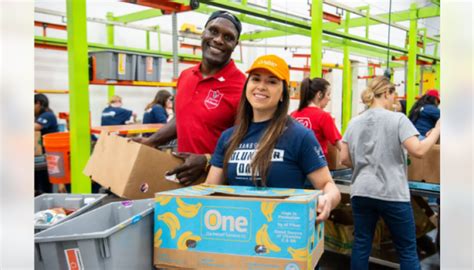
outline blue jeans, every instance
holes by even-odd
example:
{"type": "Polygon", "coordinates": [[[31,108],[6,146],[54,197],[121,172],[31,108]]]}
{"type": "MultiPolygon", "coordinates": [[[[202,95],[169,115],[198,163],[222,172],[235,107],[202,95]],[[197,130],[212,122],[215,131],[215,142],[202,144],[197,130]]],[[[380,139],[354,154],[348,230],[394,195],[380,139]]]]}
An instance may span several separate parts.
{"type": "Polygon", "coordinates": [[[389,229],[399,257],[401,270],[408,269],[413,270],[420,269],[419,258],[418,260],[416,241],[416,231],[412,207],[410,202],[396,202],[374,199],[366,197],[354,196],[351,200],[354,223],[354,242],[352,248],[351,265],[351,269],[356,270],[363,270],[368,269],[368,262],[371,251],[375,228],[380,215],[389,229]]]}

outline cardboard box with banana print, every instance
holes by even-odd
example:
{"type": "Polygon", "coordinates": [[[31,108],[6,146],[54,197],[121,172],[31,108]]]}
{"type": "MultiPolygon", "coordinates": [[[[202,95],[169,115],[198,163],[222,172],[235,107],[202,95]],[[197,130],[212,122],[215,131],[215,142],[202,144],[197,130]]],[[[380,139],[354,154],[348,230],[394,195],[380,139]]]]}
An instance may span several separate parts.
{"type": "Polygon", "coordinates": [[[204,184],[155,194],[154,230],[154,263],[156,267],[188,269],[283,269],[287,270],[314,269],[324,250],[324,240],[323,223],[315,225],[317,200],[322,191],[314,190],[246,187],[242,186],[220,186],[204,184]]]}

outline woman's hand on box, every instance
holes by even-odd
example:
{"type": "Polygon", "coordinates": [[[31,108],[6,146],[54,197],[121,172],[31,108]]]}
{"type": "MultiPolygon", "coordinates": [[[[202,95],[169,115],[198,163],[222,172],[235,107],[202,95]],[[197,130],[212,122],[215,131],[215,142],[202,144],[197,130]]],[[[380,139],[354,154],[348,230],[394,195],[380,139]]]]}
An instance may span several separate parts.
{"type": "Polygon", "coordinates": [[[327,195],[325,194],[318,196],[318,203],[317,210],[318,216],[317,214],[316,222],[319,223],[328,219],[332,208],[331,205],[331,200],[327,198],[327,195]]]}

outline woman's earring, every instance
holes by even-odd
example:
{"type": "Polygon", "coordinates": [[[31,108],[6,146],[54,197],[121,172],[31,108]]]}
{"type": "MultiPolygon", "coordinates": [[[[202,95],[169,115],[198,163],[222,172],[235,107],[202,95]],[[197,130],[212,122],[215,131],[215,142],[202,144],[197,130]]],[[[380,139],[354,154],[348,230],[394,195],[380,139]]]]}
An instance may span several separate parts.
{"type": "Polygon", "coordinates": [[[280,102],[283,102],[283,97],[281,97],[280,100],[280,102]]]}

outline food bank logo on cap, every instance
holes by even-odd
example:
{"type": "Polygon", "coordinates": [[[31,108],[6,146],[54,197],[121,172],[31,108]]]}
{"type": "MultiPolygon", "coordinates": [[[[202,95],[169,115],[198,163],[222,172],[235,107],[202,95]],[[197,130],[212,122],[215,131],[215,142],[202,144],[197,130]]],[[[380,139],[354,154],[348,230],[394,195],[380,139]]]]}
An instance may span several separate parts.
{"type": "Polygon", "coordinates": [[[261,60],[256,64],[261,65],[266,65],[276,68],[277,66],[278,65],[274,62],[269,60],[261,60]]]}
{"type": "Polygon", "coordinates": [[[214,90],[210,89],[206,98],[204,101],[204,103],[207,109],[214,109],[218,107],[224,95],[224,94],[219,92],[219,90],[214,90]]]}
{"type": "Polygon", "coordinates": [[[285,80],[289,84],[290,76],[289,67],[285,60],[278,56],[274,55],[265,55],[256,59],[250,68],[245,72],[249,73],[257,69],[265,69],[269,71],[274,75],[281,80],[285,80]]]}

